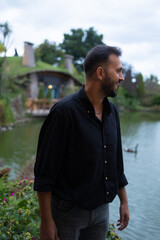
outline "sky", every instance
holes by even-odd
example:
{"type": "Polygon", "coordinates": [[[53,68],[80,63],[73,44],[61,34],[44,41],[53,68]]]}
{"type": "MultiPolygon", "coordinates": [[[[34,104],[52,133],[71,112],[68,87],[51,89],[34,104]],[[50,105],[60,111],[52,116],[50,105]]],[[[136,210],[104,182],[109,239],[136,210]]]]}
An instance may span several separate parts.
{"type": "Polygon", "coordinates": [[[19,55],[23,55],[24,41],[28,41],[33,43],[35,48],[47,38],[50,42],[62,43],[64,33],[69,33],[72,28],[76,29],[79,28],[86,30],[93,26],[98,34],[103,34],[103,42],[108,45],[121,47],[122,51],[122,61],[132,66],[134,72],[141,72],[145,77],[149,77],[152,74],[156,75],[160,80],[160,0],[154,0],[87,0],[47,0],[43,1],[37,0],[15,0],[0,0],[0,23],[8,22],[12,30],[7,56],[14,56],[14,49],[16,48],[19,55]]]}

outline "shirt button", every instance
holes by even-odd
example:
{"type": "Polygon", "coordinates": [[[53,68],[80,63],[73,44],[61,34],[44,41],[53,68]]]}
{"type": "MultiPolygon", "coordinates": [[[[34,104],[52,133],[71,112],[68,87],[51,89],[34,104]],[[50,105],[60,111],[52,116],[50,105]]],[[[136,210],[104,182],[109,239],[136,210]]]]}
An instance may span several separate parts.
{"type": "Polygon", "coordinates": [[[107,195],[109,195],[109,192],[106,192],[107,195]]]}
{"type": "Polygon", "coordinates": [[[105,177],[106,180],[108,180],[108,177],[105,177]]]}
{"type": "Polygon", "coordinates": [[[104,145],[104,149],[105,148],[108,146],[104,145]]]}
{"type": "Polygon", "coordinates": [[[107,161],[105,159],[105,164],[107,164],[107,161]]]}
{"type": "Polygon", "coordinates": [[[89,109],[87,112],[90,113],[89,109]]]}

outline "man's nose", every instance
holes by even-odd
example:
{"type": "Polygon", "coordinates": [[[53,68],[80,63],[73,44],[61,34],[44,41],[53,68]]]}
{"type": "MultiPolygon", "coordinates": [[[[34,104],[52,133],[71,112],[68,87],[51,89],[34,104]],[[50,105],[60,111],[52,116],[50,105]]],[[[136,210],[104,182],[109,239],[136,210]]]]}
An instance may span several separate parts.
{"type": "Polygon", "coordinates": [[[124,73],[120,73],[120,77],[119,75],[121,81],[124,81],[125,80],[123,74],[124,73]]]}

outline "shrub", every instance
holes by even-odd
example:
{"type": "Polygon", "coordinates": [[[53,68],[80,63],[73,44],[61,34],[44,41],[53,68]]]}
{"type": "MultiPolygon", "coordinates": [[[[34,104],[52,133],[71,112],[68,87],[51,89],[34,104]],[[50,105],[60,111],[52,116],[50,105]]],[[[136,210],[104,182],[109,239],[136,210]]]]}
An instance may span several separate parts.
{"type": "Polygon", "coordinates": [[[11,240],[29,240],[34,239],[34,240],[38,239],[40,222],[39,214],[39,210],[36,193],[33,190],[33,180],[24,179],[24,180],[17,182],[10,182],[6,183],[1,180],[0,189],[0,213],[1,211],[0,218],[0,239],[11,240]]]}
{"type": "Polygon", "coordinates": [[[52,100],[52,89],[48,89],[48,91],[45,97],[46,97],[46,99],[52,100]]]}
{"type": "Polygon", "coordinates": [[[10,106],[9,101],[8,99],[1,99],[0,102],[0,124],[4,124],[7,125],[14,122],[14,118],[12,110],[10,106]]]}
{"type": "Polygon", "coordinates": [[[38,98],[39,99],[44,99],[45,98],[44,95],[44,84],[42,84],[39,89],[38,98]]]}
{"type": "Polygon", "coordinates": [[[109,230],[107,235],[107,239],[105,240],[122,240],[115,232],[115,225],[113,224],[109,224],[109,230]]]}
{"type": "Polygon", "coordinates": [[[153,96],[152,100],[152,104],[155,105],[160,105],[160,95],[156,94],[158,95],[153,96]]]}
{"type": "Polygon", "coordinates": [[[65,97],[74,93],[80,90],[80,87],[78,86],[68,86],[64,89],[63,96],[64,97],[65,97]]]}
{"type": "MultiPolygon", "coordinates": [[[[39,240],[40,238],[39,234],[40,224],[39,207],[36,192],[33,191],[33,179],[29,180],[25,179],[20,181],[12,182],[6,182],[6,180],[1,178],[0,181],[0,240],[39,240]]],[[[114,224],[109,224],[109,231],[107,236],[107,240],[122,240],[115,232],[115,228],[114,224]]]]}

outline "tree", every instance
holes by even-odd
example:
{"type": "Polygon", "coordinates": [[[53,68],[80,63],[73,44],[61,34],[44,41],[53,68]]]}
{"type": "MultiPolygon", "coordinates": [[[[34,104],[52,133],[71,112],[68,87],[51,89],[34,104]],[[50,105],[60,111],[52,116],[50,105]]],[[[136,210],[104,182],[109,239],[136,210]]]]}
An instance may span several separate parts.
{"type": "Polygon", "coordinates": [[[58,63],[61,59],[63,55],[63,53],[59,46],[56,45],[56,43],[51,43],[47,40],[46,40],[35,49],[35,53],[36,59],[38,59],[42,61],[46,62],[53,65],[53,64],[58,63]]]}
{"type": "Polygon", "coordinates": [[[138,73],[138,75],[137,73],[135,77],[138,82],[138,85],[136,90],[138,98],[139,97],[140,98],[144,96],[145,92],[145,87],[143,79],[143,75],[140,73],[138,73]]]}
{"type": "Polygon", "coordinates": [[[5,48],[3,44],[0,42],[0,54],[4,52],[5,52],[5,48]]]}
{"type": "Polygon", "coordinates": [[[76,29],[71,29],[71,33],[69,34],[64,34],[64,39],[62,43],[60,45],[61,47],[65,52],[67,54],[73,55],[74,59],[73,61],[78,70],[80,71],[83,69],[82,66],[84,59],[90,49],[95,46],[100,44],[104,44],[102,40],[103,40],[103,36],[102,34],[98,35],[96,31],[95,31],[93,27],[92,27],[87,30],[84,30],[80,28],[76,29]]]}
{"type": "Polygon", "coordinates": [[[154,95],[152,98],[152,104],[155,105],[160,105],[160,94],[156,94],[158,95],[154,95]]]}
{"type": "Polygon", "coordinates": [[[6,55],[6,54],[9,42],[10,35],[12,32],[12,31],[8,23],[8,22],[3,23],[5,24],[0,24],[0,33],[2,34],[2,38],[1,43],[3,45],[5,52],[5,57],[6,55]]]}
{"type": "Polygon", "coordinates": [[[6,54],[8,46],[9,40],[10,35],[12,31],[11,30],[8,23],[6,21],[4,24],[0,24],[0,37],[2,34],[2,38],[0,40],[0,53],[3,53],[4,51],[4,58],[1,58],[0,61],[0,95],[4,97],[6,96],[6,92],[8,83],[8,73],[6,61],[6,54]]]}
{"type": "Polygon", "coordinates": [[[146,89],[148,93],[153,94],[158,93],[160,91],[159,78],[158,80],[157,76],[151,74],[149,78],[146,79],[145,84],[146,89]]]}

